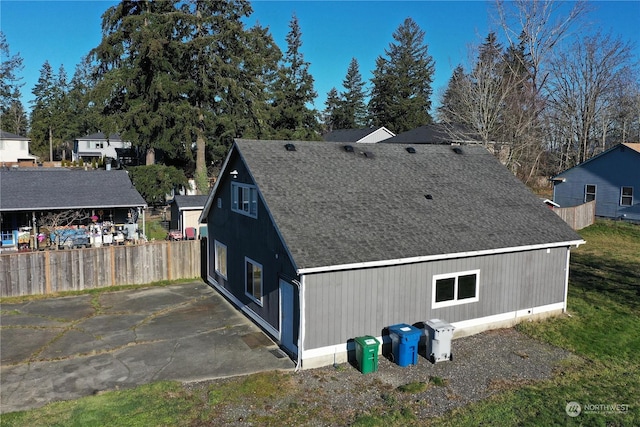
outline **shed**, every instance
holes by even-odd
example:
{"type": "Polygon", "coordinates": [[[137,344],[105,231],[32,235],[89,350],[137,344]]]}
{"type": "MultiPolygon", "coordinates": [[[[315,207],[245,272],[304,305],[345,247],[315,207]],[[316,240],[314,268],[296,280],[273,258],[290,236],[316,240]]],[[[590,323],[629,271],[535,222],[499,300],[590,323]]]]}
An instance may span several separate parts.
{"type": "Polygon", "coordinates": [[[272,336],[304,369],[345,361],[353,338],[366,335],[382,338],[382,331],[390,325],[401,323],[413,324],[435,317],[455,325],[458,336],[515,324],[519,321],[561,313],[566,307],[570,248],[585,242],[506,169],[485,148],[477,146],[459,147],[436,145],[373,144],[368,146],[317,142],[236,140],[226,159],[215,186],[207,200],[201,219],[209,225],[207,281],[272,336]]]}
{"type": "Polygon", "coordinates": [[[171,203],[171,222],[170,228],[173,230],[180,230],[183,236],[187,233],[185,233],[186,228],[195,228],[195,230],[200,230],[200,224],[199,219],[208,197],[207,195],[175,195],[171,203]]]}

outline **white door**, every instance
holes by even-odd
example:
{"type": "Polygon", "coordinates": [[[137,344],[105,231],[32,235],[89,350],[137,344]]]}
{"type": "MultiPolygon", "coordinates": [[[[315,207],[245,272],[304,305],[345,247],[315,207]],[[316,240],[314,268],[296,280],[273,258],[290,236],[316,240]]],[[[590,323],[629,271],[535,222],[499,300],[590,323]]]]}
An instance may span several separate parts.
{"type": "Polygon", "coordinates": [[[295,290],[293,285],[283,280],[280,280],[280,342],[287,350],[293,354],[297,354],[297,342],[294,341],[294,306],[295,290]]]}

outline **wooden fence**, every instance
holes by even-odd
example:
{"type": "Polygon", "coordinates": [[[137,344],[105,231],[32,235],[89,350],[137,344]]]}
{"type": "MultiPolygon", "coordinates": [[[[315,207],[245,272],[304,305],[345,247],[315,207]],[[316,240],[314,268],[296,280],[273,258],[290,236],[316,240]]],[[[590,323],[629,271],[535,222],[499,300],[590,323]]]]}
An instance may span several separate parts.
{"type": "Polygon", "coordinates": [[[14,253],[0,255],[0,297],[46,294],[64,291],[88,289],[122,285],[143,284],[166,280],[187,279],[201,277],[201,240],[189,240],[187,241],[165,241],[129,246],[108,246],[96,248],[14,253]]]}
{"type": "Polygon", "coordinates": [[[574,207],[560,208],[553,208],[554,212],[575,230],[579,230],[588,226],[595,222],[595,217],[596,201],[594,200],[574,207]]]}

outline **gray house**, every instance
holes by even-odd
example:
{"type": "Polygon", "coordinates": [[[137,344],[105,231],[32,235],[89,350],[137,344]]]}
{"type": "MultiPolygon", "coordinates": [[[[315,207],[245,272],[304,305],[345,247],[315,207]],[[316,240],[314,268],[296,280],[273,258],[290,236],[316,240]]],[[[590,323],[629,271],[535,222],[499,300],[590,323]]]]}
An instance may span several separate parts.
{"type": "Polygon", "coordinates": [[[569,207],[596,200],[596,215],[607,218],[640,221],[640,143],[624,143],[619,144],[584,162],[557,175],[552,178],[554,192],[553,197],[554,201],[562,207],[569,207]]]}
{"type": "Polygon", "coordinates": [[[441,145],[408,146],[400,144],[346,145],[317,142],[236,140],[203,210],[201,221],[209,224],[207,281],[269,333],[304,369],[347,360],[350,339],[365,335],[381,336],[384,328],[397,323],[412,324],[437,317],[454,324],[458,336],[563,312],[566,308],[570,248],[585,242],[482,147],[456,147],[441,145]]]}

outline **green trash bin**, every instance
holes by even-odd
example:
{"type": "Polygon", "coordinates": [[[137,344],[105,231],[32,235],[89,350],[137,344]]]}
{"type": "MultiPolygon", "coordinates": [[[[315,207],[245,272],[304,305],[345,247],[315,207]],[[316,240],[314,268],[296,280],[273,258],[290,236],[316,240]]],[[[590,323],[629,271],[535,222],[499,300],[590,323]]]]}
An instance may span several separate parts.
{"type": "Polygon", "coordinates": [[[356,358],[360,372],[365,374],[378,371],[378,355],[379,343],[377,339],[371,336],[362,336],[354,339],[355,342],[356,358]]]}

